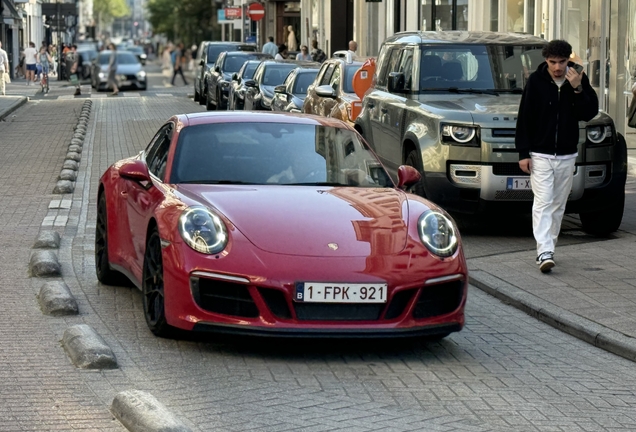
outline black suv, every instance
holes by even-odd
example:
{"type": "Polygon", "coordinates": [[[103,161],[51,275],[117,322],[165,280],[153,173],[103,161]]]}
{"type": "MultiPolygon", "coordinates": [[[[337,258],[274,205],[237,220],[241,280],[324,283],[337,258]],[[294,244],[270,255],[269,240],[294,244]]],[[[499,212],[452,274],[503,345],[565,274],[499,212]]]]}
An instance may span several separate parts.
{"type": "Polygon", "coordinates": [[[249,51],[253,52],[257,51],[256,45],[237,42],[227,42],[203,41],[199,49],[197,67],[195,71],[194,84],[194,100],[199,102],[203,106],[206,102],[205,97],[207,90],[205,87],[205,80],[206,76],[213,68],[218,57],[222,52],[229,51],[249,51]]]}
{"type": "MultiPolygon", "coordinates": [[[[544,60],[541,53],[546,41],[532,35],[483,32],[409,32],[399,33],[387,39],[381,48],[378,59],[374,86],[366,92],[355,127],[372,146],[389,170],[394,171],[402,164],[412,165],[423,175],[414,192],[430,199],[450,211],[470,214],[483,213],[491,209],[509,213],[516,210],[526,213],[531,211],[533,196],[528,175],[518,167],[519,155],[515,147],[516,120],[521,96],[527,78],[544,60]]],[[[566,209],[567,213],[579,213],[583,228],[593,234],[606,234],[618,230],[623,216],[627,167],[626,143],[623,136],[617,133],[612,118],[602,111],[592,121],[579,123],[578,154],[572,188],[566,209]]]]}

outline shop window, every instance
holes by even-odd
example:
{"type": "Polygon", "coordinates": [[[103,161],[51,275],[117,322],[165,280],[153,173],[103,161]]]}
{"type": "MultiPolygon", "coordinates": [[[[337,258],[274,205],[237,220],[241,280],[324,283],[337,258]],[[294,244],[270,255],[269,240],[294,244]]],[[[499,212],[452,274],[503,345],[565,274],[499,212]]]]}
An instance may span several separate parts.
{"type": "Polygon", "coordinates": [[[461,30],[468,30],[468,0],[422,0],[421,3],[422,18],[421,29],[430,31],[461,30]]]}

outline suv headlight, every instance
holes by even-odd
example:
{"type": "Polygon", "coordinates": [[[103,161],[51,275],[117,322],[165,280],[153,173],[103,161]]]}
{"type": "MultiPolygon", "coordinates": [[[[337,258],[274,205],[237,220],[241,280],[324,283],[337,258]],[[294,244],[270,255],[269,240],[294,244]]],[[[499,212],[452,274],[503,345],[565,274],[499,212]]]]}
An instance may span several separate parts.
{"type": "Polygon", "coordinates": [[[609,144],[611,144],[612,133],[612,129],[611,125],[595,125],[593,126],[587,126],[586,131],[587,138],[591,143],[596,144],[600,144],[606,141],[609,144]]]}
{"type": "Polygon", "coordinates": [[[454,143],[459,145],[474,146],[479,146],[479,141],[476,139],[478,127],[463,125],[458,125],[442,124],[441,136],[443,142],[454,143]]]}
{"type": "Polygon", "coordinates": [[[221,252],[227,244],[228,237],[226,227],[219,217],[204,207],[191,207],[184,210],[179,219],[179,231],[186,244],[196,251],[207,254],[215,254],[221,252]]]}
{"type": "Polygon", "coordinates": [[[430,210],[421,215],[418,221],[418,231],[422,242],[430,252],[440,257],[448,257],[453,255],[456,251],[458,247],[458,241],[457,232],[454,223],[446,216],[436,211],[430,210]]]}

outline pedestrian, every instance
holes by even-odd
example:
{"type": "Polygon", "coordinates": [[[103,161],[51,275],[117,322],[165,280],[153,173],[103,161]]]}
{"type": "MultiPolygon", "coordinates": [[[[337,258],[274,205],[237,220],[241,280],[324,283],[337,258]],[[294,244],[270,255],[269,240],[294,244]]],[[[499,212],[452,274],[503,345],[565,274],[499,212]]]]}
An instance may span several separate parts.
{"type": "Polygon", "coordinates": [[[6,81],[8,80],[10,71],[8,56],[5,50],[2,49],[2,43],[0,40],[0,94],[5,97],[6,93],[6,81]]]}
{"type": "Polygon", "coordinates": [[[74,96],[78,96],[81,95],[80,81],[78,72],[79,66],[79,56],[77,52],[77,46],[73,44],[67,52],[65,57],[66,63],[66,69],[68,72],[68,78],[71,83],[75,88],[74,96]]]}
{"type": "Polygon", "coordinates": [[[628,126],[632,128],[636,128],[636,75],[633,79],[633,84],[631,89],[632,95],[632,100],[628,110],[627,118],[628,120],[628,126]]]}
{"type": "Polygon", "coordinates": [[[43,93],[48,93],[49,89],[49,84],[48,79],[50,70],[52,63],[52,58],[47,49],[46,45],[42,45],[40,49],[38,56],[38,61],[41,66],[42,77],[41,82],[41,89],[43,93]]]}
{"type": "Polygon", "coordinates": [[[37,68],[36,65],[37,61],[36,60],[37,51],[33,42],[29,42],[29,46],[24,50],[26,69],[26,85],[31,85],[35,80],[35,73],[37,68]]]}
{"type": "Polygon", "coordinates": [[[285,44],[280,44],[278,47],[277,53],[274,58],[276,59],[274,60],[283,60],[287,58],[287,48],[285,44]]]}
{"type": "Polygon", "coordinates": [[[288,32],[287,39],[287,49],[290,51],[297,51],[297,43],[294,28],[291,24],[287,28],[288,32]]]}
{"type": "Polygon", "coordinates": [[[521,170],[530,175],[531,185],[534,196],[532,211],[533,234],[537,244],[537,256],[536,261],[542,274],[548,272],[555,266],[554,253],[568,196],[571,190],[579,137],[579,121],[588,121],[597,115],[599,108],[597,97],[581,67],[569,61],[572,50],[571,44],[563,40],[553,40],[543,47],[542,54],[545,59],[530,76],[524,88],[520,104],[516,126],[515,145],[519,155],[519,165],[521,170]]]}
{"type": "Polygon", "coordinates": [[[185,77],[183,73],[183,67],[187,64],[186,57],[183,43],[178,43],[177,48],[173,54],[174,60],[174,69],[172,77],[171,83],[174,87],[176,75],[179,75],[183,78],[184,85],[188,85],[185,77]]]}
{"type": "Polygon", "coordinates": [[[116,47],[114,43],[110,43],[108,47],[111,50],[109,59],[108,68],[107,85],[113,89],[111,95],[114,96],[119,94],[119,89],[117,79],[117,72],[118,62],[117,51],[116,47]]]}
{"type": "Polygon", "coordinates": [[[268,37],[268,41],[267,43],[263,45],[262,52],[268,54],[269,54],[273,57],[275,57],[278,52],[278,48],[276,44],[274,42],[274,38],[271,36],[268,37]]]}
{"type": "Polygon", "coordinates": [[[308,48],[306,45],[302,45],[300,48],[300,53],[296,55],[296,60],[312,60],[312,58],[310,54],[309,53],[308,48]]]}
{"type": "Polygon", "coordinates": [[[355,59],[358,46],[357,42],[353,40],[352,40],[348,42],[348,48],[349,46],[348,53],[350,53],[353,59],[354,57],[355,59]]]}
{"type": "Polygon", "coordinates": [[[321,63],[326,60],[326,55],[323,50],[321,50],[318,46],[317,40],[313,39],[311,43],[312,47],[311,55],[311,59],[315,62],[321,63]]]}

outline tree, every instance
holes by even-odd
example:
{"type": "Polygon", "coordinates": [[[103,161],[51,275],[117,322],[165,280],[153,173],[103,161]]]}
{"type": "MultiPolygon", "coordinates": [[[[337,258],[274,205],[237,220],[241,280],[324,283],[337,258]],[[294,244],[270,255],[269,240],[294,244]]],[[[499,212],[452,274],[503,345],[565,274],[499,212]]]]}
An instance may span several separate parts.
{"type": "Polygon", "coordinates": [[[209,0],[184,0],[180,1],[168,0],[149,0],[147,4],[148,20],[152,25],[154,33],[165,34],[169,40],[182,42],[187,46],[194,44],[198,44],[203,40],[209,40],[220,39],[220,28],[216,20],[217,12],[217,5],[209,0]]]}
{"type": "Polygon", "coordinates": [[[97,18],[97,23],[98,31],[101,32],[104,26],[110,25],[115,18],[122,18],[130,15],[130,10],[125,0],[94,0],[93,9],[94,14],[97,18]]]}

